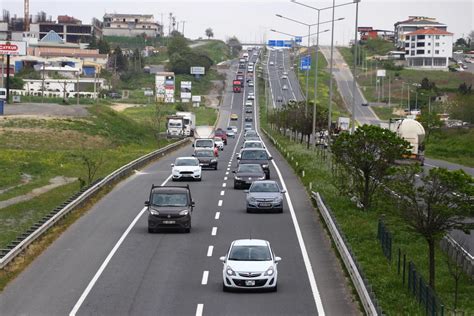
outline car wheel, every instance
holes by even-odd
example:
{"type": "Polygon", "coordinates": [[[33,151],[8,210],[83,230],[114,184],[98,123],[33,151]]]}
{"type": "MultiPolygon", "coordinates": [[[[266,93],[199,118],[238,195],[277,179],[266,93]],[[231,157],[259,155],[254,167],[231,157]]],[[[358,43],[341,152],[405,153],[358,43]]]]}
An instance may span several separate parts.
{"type": "Polygon", "coordinates": [[[173,183],[175,181],[177,180],[174,178],[172,178],[173,183]]]}
{"type": "Polygon", "coordinates": [[[279,213],[283,213],[283,208],[279,209],[276,211],[279,213]]]}
{"type": "Polygon", "coordinates": [[[186,233],[190,233],[191,229],[191,227],[187,227],[189,228],[185,228],[184,231],[186,233]]]}
{"type": "Polygon", "coordinates": [[[265,179],[267,180],[270,179],[270,174],[269,173],[265,175],[265,179]]]}
{"type": "Polygon", "coordinates": [[[234,189],[239,189],[239,185],[234,181],[234,189]]]}
{"type": "Polygon", "coordinates": [[[155,233],[155,230],[152,228],[148,227],[148,233],[155,233]]]}
{"type": "Polygon", "coordinates": [[[254,211],[252,209],[248,208],[247,209],[247,213],[251,213],[254,211]]]}
{"type": "Polygon", "coordinates": [[[217,163],[214,167],[214,170],[217,170],[217,163]]]}

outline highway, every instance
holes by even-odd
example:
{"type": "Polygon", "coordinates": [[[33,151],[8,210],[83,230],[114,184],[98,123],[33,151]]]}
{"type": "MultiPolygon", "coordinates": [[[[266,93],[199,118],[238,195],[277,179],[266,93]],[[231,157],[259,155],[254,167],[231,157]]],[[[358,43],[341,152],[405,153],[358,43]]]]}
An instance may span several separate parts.
{"type": "MultiPolygon", "coordinates": [[[[360,314],[339,262],[306,191],[283,157],[265,140],[267,148],[274,158],[270,167],[272,179],[276,179],[287,190],[283,214],[246,214],[245,209],[245,192],[233,189],[232,172],[236,166],[235,154],[242,144],[243,110],[248,87],[244,88],[243,93],[231,93],[232,72],[230,73],[217,126],[227,127],[231,113],[239,114],[239,133],[235,139],[230,139],[224,151],[220,154],[218,171],[203,171],[203,182],[170,182],[171,163],[178,157],[192,155],[191,144],[155,162],[123,181],[101,199],[54,242],[15,279],[0,293],[0,310],[2,315],[313,315],[349,315],[360,314]],[[223,293],[222,288],[222,264],[218,258],[225,254],[232,240],[251,237],[269,240],[277,256],[283,257],[279,267],[278,293],[223,293]],[[196,203],[192,220],[191,234],[173,233],[148,234],[147,229],[147,215],[144,204],[152,184],[183,185],[189,183],[193,199],[196,203]]],[[[259,114],[254,110],[254,123],[259,114]]],[[[232,71],[237,71],[234,63],[232,71]]]]}

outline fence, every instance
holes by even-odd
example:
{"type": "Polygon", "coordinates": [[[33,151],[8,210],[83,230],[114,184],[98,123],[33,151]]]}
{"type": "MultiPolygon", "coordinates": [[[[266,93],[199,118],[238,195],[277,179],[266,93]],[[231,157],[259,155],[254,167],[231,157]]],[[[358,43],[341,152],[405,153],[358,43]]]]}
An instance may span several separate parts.
{"type": "Polygon", "coordinates": [[[391,234],[386,227],[382,219],[379,219],[378,224],[377,238],[378,238],[380,242],[382,247],[382,251],[389,261],[392,261],[392,238],[391,234]]]}

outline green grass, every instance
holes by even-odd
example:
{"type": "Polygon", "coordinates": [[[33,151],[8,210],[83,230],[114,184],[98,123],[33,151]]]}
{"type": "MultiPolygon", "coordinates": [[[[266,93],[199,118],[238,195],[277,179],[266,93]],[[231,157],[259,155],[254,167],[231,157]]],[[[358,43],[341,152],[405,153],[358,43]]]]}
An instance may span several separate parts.
{"type": "Polygon", "coordinates": [[[215,64],[217,64],[225,60],[227,60],[231,58],[228,46],[222,41],[218,40],[211,40],[206,43],[193,49],[194,51],[198,52],[202,52],[206,55],[207,55],[212,59],[215,64]]]}
{"type": "Polygon", "coordinates": [[[474,167],[474,128],[466,128],[460,129],[454,128],[452,129],[442,129],[433,131],[426,143],[426,156],[444,160],[470,167],[474,167]]]}
{"type": "MultiPolygon", "coordinates": [[[[365,212],[356,208],[349,198],[341,195],[335,186],[330,159],[324,151],[306,149],[305,144],[299,144],[291,141],[275,131],[271,131],[265,121],[265,99],[260,99],[260,123],[279,143],[278,149],[286,158],[300,178],[307,189],[311,183],[313,191],[320,192],[324,199],[326,204],[330,207],[356,256],[363,271],[374,291],[385,314],[390,315],[421,315],[425,313],[415,299],[408,293],[407,286],[403,286],[401,277],[397,273],[397,253],[399,247],[407,256],[407,260],[412,260],[416,265],[426,280],[428,279],[427,244],[421,237],[410,230],[394,207],[389,203],[380,200],[373,211],[365,212]],[[385,221],[393,236],[393,262],[389,262],[382,253],[381,247],[376,237],[378,219],[385,213],[385,221]],[[301,177],[303,169],[306,177],[301,177]],[[288,155],[294,159],[289,160],[288,155]]],[[[445,256],[438,247],[436,254],[436,280],[437,292],[447,309],[453,306],[453,295],[454,281],[449,275],[445,256]]],[[[474,303],[472,296],[474,284],[464,275],[460,282],[459,303],[458,307],[468,314],[474,313],[474,303]]],[[[265,97],[259,92],[259,98],[265,97]]]]}
{"type": "Polygon", "coordinates": [[[116,47],[116,46],[120,46],[122,49],[126,48],[133,49],[137,48],[141,49],[147,46],[153,46],[158,47],[163,43],[164,39],[160,38],[147,38],[146,40],[140,36],[135,37],[117,36],[104,36],[105,40],[109,41],[109,44],[112,49],[116,47]]]}
{"type": "Polygon", "coordinates": [[[391,118],[399,117],[397,115],[392,112],[395,110],[395,107],[381,106],[371,106],[371,108],[381,120],[387,120],[387,121],[391,118]]]}

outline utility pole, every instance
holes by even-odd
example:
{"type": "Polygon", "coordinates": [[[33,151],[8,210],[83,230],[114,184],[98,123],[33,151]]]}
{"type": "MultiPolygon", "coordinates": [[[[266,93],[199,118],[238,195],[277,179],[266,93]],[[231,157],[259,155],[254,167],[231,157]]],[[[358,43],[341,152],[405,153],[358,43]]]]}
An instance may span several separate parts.
{"type": "MultiPolygon", "coordinates": [[[[332,8],[331,39],[330,65],[330,79],[329,77],[330,82],[329,93],[328,114],[328,136],[330,140],[331,123],[332,119],[332,112],[333,90],[333,66],[334,37],[334,30],[335,8],[335,0],[333,0],[332,8]]],[[[329,146],[329,141],[328,144],[329,146]]]]}
{"type": "Polygon", "coordinates": [[[354,61],[353,70],[353,75],[352,96],[352,106],[351,121],[352,121],[351,131],[352,135],[355,131],[355,118],[356,98],[355,94],[356,88],[357,68],[358,56],[358,38],[357,34],[358,30],[358,7],[359,1],[357,0],[356,5],[355,29],[354,34],[354,58],[353,63],[354,61]]]}
{"type": "Polygon", "coordinates": [[[45,61],[43,61],[42,74],[42,103],[44,103],[44,97],[45,81],[45,61]]]}
{"type": "Polygon", "coordinates": [[[391,80],[389,75],[388,77],[388,103],[389,107],[391,107],[391,80]]]}
{"type": "Polygon", "coordinates": [[[77,71],[77,77],[76,92],[76,104],[79,105],[79,71],[77,71]]]}
{"type": "Polygon", "coordinates": [[[182,21],[182,34],[184,38],[184,34],[185,26],[186,21],[182,21]]]}

